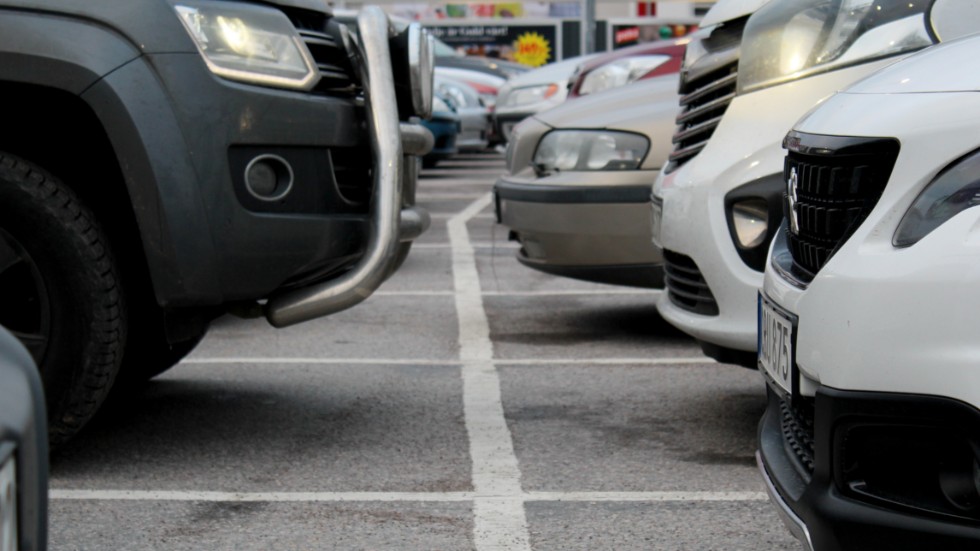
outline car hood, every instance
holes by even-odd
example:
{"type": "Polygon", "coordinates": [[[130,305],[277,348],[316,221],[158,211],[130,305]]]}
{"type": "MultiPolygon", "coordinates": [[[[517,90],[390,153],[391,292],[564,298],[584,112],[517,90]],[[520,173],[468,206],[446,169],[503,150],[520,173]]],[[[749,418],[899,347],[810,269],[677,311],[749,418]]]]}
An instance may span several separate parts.
{"type": "Polygon", "coordinates": [[[700,26],[704,28],[742,17],[753,13],[771,0],[719,0],[708,12],[701,21],[700,26]]]}
{"type": "Polygon", "coordinates": [[[980,92],[980,75],[976,71],[962,70],[940,70],[936,68],[965,68],[974,66],[977,58],[980,54],[980,34],[930,47],[914,55],[881,70],[847,89],[846,93],[859,94],[945,93],[952,92],[980,92]]]}
{"type": "Polygon", "coordinates": [[[549,126],[559,128],[615,129],[637,132],[647,134],[649,119],[647,115],[653,110],[658,116],[669,120],[672,126],[678,109],[678,74],[648,79],[603,92],[570,100],[552,109],[539,113],[535,117],[549,126]],[[637,116],[640,111],[645,116],[637,116]]]}

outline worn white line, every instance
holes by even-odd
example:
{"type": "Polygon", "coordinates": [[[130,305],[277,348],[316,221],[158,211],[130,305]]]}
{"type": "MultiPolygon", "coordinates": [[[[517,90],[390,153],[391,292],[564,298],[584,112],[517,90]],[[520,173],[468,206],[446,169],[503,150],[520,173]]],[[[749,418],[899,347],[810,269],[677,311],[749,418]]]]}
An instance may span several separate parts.
{"type": "Polygon", "coordinates": [[[663,293],[659,290],[625,289],[596,289],[592,290],[565,290],[543,291],[484,291],[483,296],[496,296],[505,297],[509,296],[522,297],[532,297],[539,296],[543,297],[552,296],[645,296],[656,297],[663,293]]]}
{"type": "MultiPolygon", "coordinates": [[[[493,361],[493,351],[488,320],[484,309],[480,281],[473,249],[466,224],[491,203],[492,195],[486,194],[448,221],[447,227],[453,255],[453,273],[459,333],[460,358],[462,363],[464,417],[470,445],[473,485],[477,493],[512,498],[522,494],[519,468],[510,432],[504,415],[499,376],[493,361]]],[[[477,551],[505,550],[530,551],[529,534],[523,503],[512,499],[482,499],[474,499],[474,544],[477,551]]]]}
{"type": "Polygon", "coordinates": [[[506,496],[473,492],[227,492],[203,491],[107,490],[50,489],[48,497],[53,500],[80,501],[167,501],[190,502],[292,502],[307,503],[330,502],[474,502],[507,503],[509,507],[526,502],[722,502],[767,501],[765,492],[734,491],[730,492],[687,492],[681,491],[655,492],[529,492],[506,496]]]}
{"type": "MultiPolygon", "coordinates": [[[[644,296],[655,297],[660,295],[661,291],[641,290],[611,290],[598,289],[594,290],[566,290],[544,291],[483,291],[482,296],[487,297],[539,297],[582,296],[644,296]]],[[[417,290],[419,291],[375,291],[374,296],[455,296],[455,291],[417,290]]]]}
{"type": "MultiPolygon", "coordinates": [[[[445,219],[452,220],[459,216],[458,214],[448,213],[431,213],[430,216],[433,219],[445,219]]],[[[468,219],[485,220],[496,220],[496,216],[492,213],[488,213],[484,214],[475,214],[468,219]]]]}
{"type": "MultiPolygon", "coordinates": [[[[462,364],[462,360],[443,360],[394,358],[318,358],[296,357],[189,357],[181,361],[182,364],[210,364],[214,365],[245,364],[320,365],[398,365],[421,366],[458,366],[462,364]]],[[[584,359],[580,358],[532,359],[517,358],[513,359],[496,359],[495,364],[511,366],[532,365],[671,365],[712,364],[717,362],[709,357],[672,357],[670,358],[600,358],[584,359]]]]}
{"type": "Polygon", "coordinates": [[[275,357],[190,357],[184,359],[179,363],[186,364],[206,364],[217,365],[240,364],[266,364],[301,365],[390,365],[431,366],[458,366],[462,363],[457,360],[439,360],[419,359],[351,358],[342,359],[332,358],[275,357]]]}
{"type": "Polygon", "coordinates": [[[473,200],[481,198],[485,194],[475,192],[473,193],[416,193],[416,201],[420,203],[426,201],[440,201],[463,200],[473,200]]]}
{"type": "Polygon", "coordinates": [[[564,365],[678,365],[701,364],[711,364],[718,363],[713,359],[706,357],[680,357],[678,358],[632,358],[572,359],[497,359],[496,364],[501,365],[553,365],[557,364],[564,365]]]}
{"type": "MultiPolygon", "coordinates": [[[[508,249],[518,249],[522,246],[519,243],[511,241],[504,240],[499,242],[475,242],[471,245],[476,249],[489,248],[508,249]]],[[[453,247],[448,243],[415,243],[412,247],[413,250],[417,249],[450,249],[453,247]]]]}

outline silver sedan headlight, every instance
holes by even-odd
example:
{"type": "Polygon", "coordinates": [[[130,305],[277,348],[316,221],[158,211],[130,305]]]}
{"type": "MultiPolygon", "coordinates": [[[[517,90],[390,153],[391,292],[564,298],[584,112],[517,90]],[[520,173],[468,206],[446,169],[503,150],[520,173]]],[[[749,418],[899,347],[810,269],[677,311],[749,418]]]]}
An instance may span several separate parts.
{"type": "Polygon", "coordinates": [[[561,171],[592,171],[633,170],[640,166],[649,149],[649,140],[642,135],[624,132],[592,130],[556,130],[545,135],[540,142],[534,156],[533,165],[539,176],[561,171]]]}
{"type": "Polygon", "coordinates": [[[928,29],[927,14],[933,0],[784,0],[766,5],[750,18],[745,28],[738,73],[738,92],[744,93],[815,74],[895,55],[931,45],[933,41],[928,29]]]}
{"type": "Polygon", "coordinates": [[[590,72],[583,80],[578,90],[579,95],[587,95],[622,86],[636,80],[670,60],[670,56],[660,55],[647,55],[643,56],[633,56],[617,60],[604,65],[590,72]]]}
{"type": "Polygon", "coordinates": [[[176,12],[212,72],[224,78],[268,86],[292,89],[309,90],[318,82],[320,75],[309,51],[287,17],[277,10],[249,4],[198,0],[175,3],[176,12]]]}

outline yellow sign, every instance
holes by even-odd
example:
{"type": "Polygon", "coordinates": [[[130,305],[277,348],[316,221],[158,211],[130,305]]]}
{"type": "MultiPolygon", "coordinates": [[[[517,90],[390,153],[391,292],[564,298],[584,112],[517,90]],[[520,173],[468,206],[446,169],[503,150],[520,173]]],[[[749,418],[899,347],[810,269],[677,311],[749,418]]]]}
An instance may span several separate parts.
{"type": "Polygon", "coordinates": [[[514,44],[514,59],[518,62],[533,67],[537,67],[545,64],[549,58],[551,49],[549,42],[541,35],[535,32],[528,32],[518,36],[514,44]]]}

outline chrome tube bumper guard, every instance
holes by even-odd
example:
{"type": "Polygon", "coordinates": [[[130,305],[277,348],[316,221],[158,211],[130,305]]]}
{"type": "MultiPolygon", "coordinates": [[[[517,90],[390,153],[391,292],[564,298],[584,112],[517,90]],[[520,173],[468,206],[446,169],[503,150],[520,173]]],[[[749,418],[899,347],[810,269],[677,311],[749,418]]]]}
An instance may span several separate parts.
{"type": "Polygon", "coordinates": [[[429,217],[426,211],[412,206],[418,169],[416,157],[430,150],[433,144],[432,135],[422,125],[399,123],[389,42],[391,30],[388,19],[383,10],[377,7],[366,7],[360,13],[357,20],[361,45],[353,48],[354,65],[361,68],[362,81],[368,97],[366,106],[369,122],[369,131],[375,162],[368,242],[363,256],[350,270],[338,278],[272,296],[265,305],[265,317],[274,327],[283,327],[335,313],[356,305],[370,296],[391,273],[400,251],[429,226],[429,217]]]}

